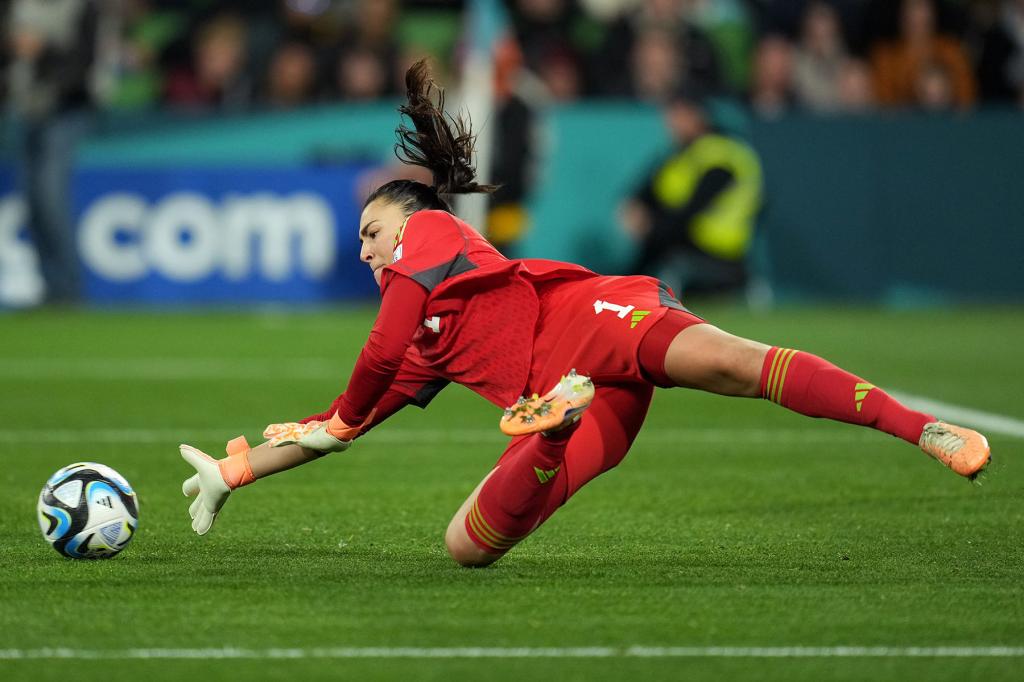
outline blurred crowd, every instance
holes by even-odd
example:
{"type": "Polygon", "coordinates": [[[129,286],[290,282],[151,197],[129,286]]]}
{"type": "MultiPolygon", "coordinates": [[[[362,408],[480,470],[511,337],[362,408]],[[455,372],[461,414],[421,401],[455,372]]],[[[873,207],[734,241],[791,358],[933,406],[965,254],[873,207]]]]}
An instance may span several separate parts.
{"type": "MultiPolygon", "coordinates": [[[[816,111],[858,111],[880,107],[963,109],[990,103],[1024,106],[1024,0],[507,0],[510,29],[498,52],[501,69],[527,79],[548,101],[565,102],[594,97],[622,97],[659,102],[684,85],[747,100],[754,111],[769,116],[795,107],[816,111]]],[[[454,79],[465,48],[464,16],[469,0],[263,0],[224,2],[197,0],[0,0],[5,38],[0,56],[0,94],[16,109],[29,112],[55,105],[55,100],[89,100],[105,108],[139,110],[159,107],[232,109],[293,107],[322,102],[377,100],[398,95],[405,66],[426,53],[432,55],[441,80],[454,79]]]]}
{"type": "MultiPolygon", "coordinates": [[[[724,98],[745,103],[756,116],[771,117],[793,110],[852,113],[895,108],[928,111],[964,111],[980,106],[1024,107],[1024,0],[505,0],[480,0],[503,13],[505,28],[495,46],[493,152],[486,175],[503,183],[489,199],[484,227],[490,240],[511,255],[530,224],[527,200],[537,181],[538,113],[547,105],[596,98],[628,99],[659,105],[671,142],[622,206],[621,224],[637,243],[638,257],[632,269],[657,274],[666,270],[680,292],[737,290],[747,284],[745,259],[753,239],[763,189],[757,152],[716,118],[712,103],[724,98]]],[[[207,113],[284,110],[321,103],[379,101],[402,96],[404,72],[413,61],[430,55],[434,76],[443,85],[457,87],[473,35],[468,19],[473,0],[0,0],[0,102],[20,128],[14,152],[28,230],[37,248],[49,303],[75,303],[82,291],[69,201],[76,145],[96,128],[96,111],[186,110],[207,113]]],[[[410,173],[409,169],[384,168],[382,174],[410,173]]]]}
{"type": "Polygon", "coordinates": [[[736,96],[748,102],[753,110],[766,116],[794,108],[818,111],[860,111],[876,107],[967,108],[983,102],[1011,103],[1024,107],[1024,0],[645,0],[516,0],[511,3],[516,38],[527,68],[544,82],[555,100],[571,100],[581,97],[631,97],[660,103],[681,86],[736,96]]]}

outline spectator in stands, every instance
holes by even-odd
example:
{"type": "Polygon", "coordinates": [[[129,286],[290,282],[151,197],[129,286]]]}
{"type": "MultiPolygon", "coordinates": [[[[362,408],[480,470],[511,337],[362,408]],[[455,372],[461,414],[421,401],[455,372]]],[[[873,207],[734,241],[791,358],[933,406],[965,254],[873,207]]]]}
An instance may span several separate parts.
{"type": "Polygon", "coordinates": [[[351,80],[353,85],[341,88],[343,96],[354,99],[366,99],[396,94],[404,91],[404,84],[398,88],[392,74],[398,69],[399,47],[396,37],[399,8],[397,0],[356,0],[348,25],[343,32],[338,44],[340,48],[336,59],[339,82],[351,80]],[[377,84],[379,70],[383,71],[383,84],[377,84]],[[342,77],[339,73],[349,70],[350,76],[342,77]]]}
{"type": "Polygon", "coordinates": [[[841,73],[849,60],[837,13],[831,5],[820,0],[816,0],[808,5],[804,17],[800,41],[795,50],[793,80],[794,92],[799,105],[815,111],[835,111],[841,107],[840,94],[841,73]]]}
{"type": "Polygon", "coordinates": [[[918,103],[922,94],[922,84],[928,82],[935,86],[937,74],[941,71],[949,78],[954,104],[961,109],[970,107],[975,101],[976,85],[966,53],[958,39],[938,33],[935,6],[931,0],[903,0],[900,16],[900,34],[896,40],[877,45],[871,53],[876,91],[881,105],[908,106],[918,103]]]}
{"type": "Polygon", "coordinates": [[[999,102],[1012,102],[1024,108],[1024,0],[1004,0],[999,7],[996,21],[983,35],[981,53],[978,65],[978,73],[983,98],[999,102]]]}
{"type": "Polygon", "coordinates": [[[713,48],[719,72],[717,78],[719,89],[737,93],[746,92],[749,84],[752,51],[755,43],[756,28],[750,2],[743,0],[682,0],[683,17],[706,37],[713,48]]]}
{"type": "MultiPolygon", "coordinates": [[[[495,128],[490,177],[500,179],[502,185],[489,197],[486,230],[486,237],[506,256],[513,257],[519,241],[529,227],[527,199],[534,182],[537,140],[535,103],[537,98],[529,95],[529,89],[522,87],[523,56],[516,42],[509,37],[498,43],[495,53],[495,70],[494,89],[496,109],[494,113],[495,128]]],[[[549,96],[559,97],[558,86],[548,82],[549,96]]]]}
{"type": "Polygon", "coordinates": [[[46,287],[46,302],[72,305],[80,299],[80,271],[70,203],[70,180],[78,142],[88,131],[92,123],[93,100],[89,80],[96,50],[98,10],[94,3],[81,0],[13,0],[3,24],[2,38],[10,47],[10,60],[7,74],[9,103],[22,127],[17,171],[27,210],[26,225],[37,250],[46,287]]]}
{"type": "Polygon", "coordinates": [[[303,41],[293,39],[282,44],[272,55],[267,75],[264,97],[266,104],[276,108],[291,108],[311,103],[316,96],[318,68],[316,56],[312,47],[303,41]]]}
{"type": "Polygon", "coordinates": [[[548,60],[553,57],[558,58],[568,53],[575,62],[577,49],[573,43],[572,28],[576,16],[574,3],[569,0],[514,0],[510,5],[512,22],[517,43],[522,51],[525,67],[535,73],[540,74],[548,60]]]}
{"type": "Polygon", "coordinates": [[[665,42],[672,41],[675,55],[672,60],[677,66],[677,82],[690,84],[708,91],[722,90],[723,83],[715,48],[704,33],[687,20],[681,0],[643,0],[636,9],[621,16],[609,26],[602,45],[595,53],[593,71],[601,76],[597,78],[598,94],[610,96],[649,95],[652,91],[659,90],[664,77],[651,77],[648,82],[638,82],[649,78],[644,72],[637,72],[637,62],[643,63],[650,59],[657,62],[660,69],[668,60],[665,42]],[[623,69],[624,64],[632,64],[632,70],[623,69]]]}
{"type": "Polygon", "coordinates": [[[915,85],[915,106],[926,112],[939,112],[953,110],[956,105],[952,79],[943,64],[932,62],[922,68],[918,76],[918,80],[915,85]]]}
{"type": "Polygon", "coordinates": [[[639,244],[639,253],[629,272],[657,276],[678,286],[677,292],[684,296],[693,293],[725,293],[742,291],[748,279],[745,258],[753,237],[756,215],[760,209],[762,186],[760,163],[754,150],[746,143],[717,131],[713,127],[704,93],[692,88],[684,88],[675,93],[663,110],[663,119],[675,145],[667,156],[659,160],[631,198],[624,203],[620,213],[623,227],[639,244]]]}
{"type": "Polygon", "coordinates": [[[164,97],[168,103],[175,106],[232,109],[247,107],[252,101],[252,80],[246,70],[248,61],[247,46],[247,26],[240,16],[232,14],[220,14],[201,26],[194,38],[190,65],[176,68],[168,75],[164,97]]]}
{"type": "Polygon", "coordinates": [[[749,97],[751,108],[758,114],[765,117],[778,116],[791,108],[795,100],[793,85],[793,46],[781,35],[767,35],[760,40],[755,53],[751,89],[749,97]]]}
{"type": "Polygon", "coordinates": [[[370,46],[358,45],[341,51],[336,66],[335,81],[338,96],[345,101],[372,101],[387,96],[391,91],[390,72],[387,59],[370,46]]]}
{"type": "Polygon", "coordinates": [[[573,50],[566,48],[555,48],[544,58],[537,74],[546,87],[547,94],[552,101],[562,103],[574,101],[581,96],[583,89],[583,77],[577,56],[573,50]]]}
{"type": "Polygon", "coordinates": [[[871,69],[865,60],[850,58],[844,63],[838,76],[837,91],[840,111],[854,113],[863,113],[874,108],[875,100],[871,69]]]}
{"type": "Polygon", "coordinates": [[[357,38],[359,43],[372,47],[382,52],[394,52],[396,48],[395,36],[399,14],[399,8],[397,0],[357,0],[351,29],[347,33],[346,41],[351,42],[353,38],[357,38]]]}
{"type": "Polygon", "coordinates": [[[119,29],[119,39],[107,44],[108,53],[105,78],[109,78],[109,90],[103,98],[105,106],[122,110],[136,110],[149,108],[158,104],[163,95],[164,66],[161,62],[161,57],[170,46],[183,39],[187,27],[185,13],[180,9],[156,3],[152,0],[123,0],[120,4],[119,29]]]}
{"type": "Polygon", "coordinates": [[[686,70],[682,62],[683,58],[677,48],[677,44],[672,33],[666,30],[657,28],[648,28],[635,35],[633,43],[633,49],[630,59],[631,88],[628,94],[638,99],[654,103],[661,103],[682,85],[686,70]]]}

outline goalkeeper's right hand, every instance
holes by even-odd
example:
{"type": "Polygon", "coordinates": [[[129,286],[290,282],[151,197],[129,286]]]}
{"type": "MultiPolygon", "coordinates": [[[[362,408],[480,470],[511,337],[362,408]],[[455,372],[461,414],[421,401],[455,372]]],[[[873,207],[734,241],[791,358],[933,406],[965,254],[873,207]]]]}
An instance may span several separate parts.
{"type": "Polygon", "coordinates": [[[232,490],[255,480],[248,462],[249,447],[243,436],[230,441],[227,448],[229,457],[221,460],[216,460],[198,449],[186,444],[180,445],[180,452],[185,461],[195,468],[197,473],[184,481],[181,490],[186,497],[196,497],[188,509],[192,522],[192,529],[201,536],[208,532],[232,490]]]}

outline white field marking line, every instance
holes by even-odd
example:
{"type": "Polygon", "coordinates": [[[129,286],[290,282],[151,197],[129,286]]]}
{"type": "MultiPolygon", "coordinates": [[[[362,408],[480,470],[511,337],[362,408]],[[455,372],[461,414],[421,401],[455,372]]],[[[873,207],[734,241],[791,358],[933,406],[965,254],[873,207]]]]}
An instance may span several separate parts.
{"type": "MultiPolygon", "coordinates": [[[[799,444],[838,443],[868,443],[881,439],[880,434],[868,430],[798,429],[739,429],[705,428],[662,429],[655,427],[637,437],[641,445],[678,445],[726,443],[788,443],[799,444]]],[[[131,444],[224,441],[250,429],[146,429],[138,428],[104,429],[89,428],[85,429],[42,429],[38,430],[0,429],[0,444],[29,443],[126,443],[131,444]]],[[[509,440],[496,429],[390,429],[382,427],[365,436],[359,443],[368,445],[465,444],[481,444],[502,443],[509,440]]]]}
{"type": "Polygon", "coordinates": [[[943,420],[960,425],[976,428],[983,432],[990,434],[994,433],[1017,438],[1024,438],[1024,421],[1016,418],[971,408],[964,406],[942,402],[925,397],[896,391],[889,391],[890,395],[911,408],[932,414],[943,420]]]}
{"type": "Polygon", "coordinates": [[[28,649],[0,649],[0,660],[51,659],[203,659],[352,659],[363,658],[386,659],[578,658],[1015,658],[1024,657],[1024,647],[1004,646],[958,647],[888,647],[884,646],[782,647],[596,647],[351,647],[251,649],[230,647],[218,648],[138,648],[111,650],[56,648],[28,649]]]}
{"type": "MultiPolygon", "coordinates": [[[[282,362],[276,359],[246,358],[14,358],[0,359],[0,378],[41,381],[70,379],[178,381],[192,379],[215,380],[279,380],[282,375],[290,380],[328,381],[344,374],[337,361],[327,358],[293,358],[282,362]]],[[[1024,420],[898,391],[888,391],[892,396],[912,408],[932,413],[942,418],[993,433],[1024,439],[1024,420]]]]}

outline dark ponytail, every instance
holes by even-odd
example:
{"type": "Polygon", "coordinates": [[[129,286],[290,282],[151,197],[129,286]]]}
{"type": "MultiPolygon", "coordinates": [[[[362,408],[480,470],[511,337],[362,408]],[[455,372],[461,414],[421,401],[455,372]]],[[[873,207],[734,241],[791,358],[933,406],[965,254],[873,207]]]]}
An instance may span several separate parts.
{"type": "Polygon", "coordinates": [[[426,60],[420,60],[411,66],[406,74],[407,102],[399,107],[399,112],[411,120],[412,128],[402,122],[397,129],[398,141],[395,146],[395,155],[405,164],[420,166],[430,170],[434,181],[430,186],[411,180],[396,180],[381,186],[368,197],[363,206],[382,198],[400,205],[409,213],[424,209],[438,209],[452,212],[442,195],[477,193],[491,193],[498,188],[494,185],[483,185],[476,182],[476,171],[472,162],[475,138],[467,121],[460,116],[455,117],[444,110],[445,97],[443,89],[437,87],[432,78],[426,60]]]}

